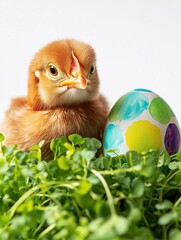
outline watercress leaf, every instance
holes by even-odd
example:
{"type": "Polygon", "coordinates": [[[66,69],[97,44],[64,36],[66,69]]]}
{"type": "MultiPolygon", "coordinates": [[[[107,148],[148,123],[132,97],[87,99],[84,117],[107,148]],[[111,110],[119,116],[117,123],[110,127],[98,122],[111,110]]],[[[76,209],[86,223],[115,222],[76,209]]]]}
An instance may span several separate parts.
{"type": "Polygon", "coordinates": [[[104,218],[100,217],[95,219],[91,222],[90,222],[89,226],[89,230],[92,232],[96,232],[103,223],[104,222],[104,218]]]}
{"type": "Polygon", "coordinates": [[[168,169],[174,170],[178,168],[179,168],[179,167],[181,164],[180,162],[172,161],[174,162],[170,162],[168,166],[170,168],[168,169]]]}
{"type": "Polygon", "coordinates": [[[94,138],[84,138],[84,142],[81,147],[84,148],[88,149],[89,150],[96,151],[101,148],[102,145],[100,141],[94,138]]]}
{"type": "Polygon", "coordinates": [[[181,170],[179,170],[178,172],[177,170],[175,177],[175,181],[178,181],[176,182],[181,183],[181,170]]]}
{"type": "Polygon", "coordinates": [[[137,178],[136,177],[133,181],[132,185],[133,191],[133,196],[137,198],[142,196],[144,193],[144,188],[145,190],[143,182],[139,179],[137,178]]]}
{"type": "Polygon", "coordinates": [[[181,238],[181,230],[176,228],[177,229],[172,229],[169,234],[169,240],[180,240],[181,238]]]}
{"type": "Polygon", "coordinates": [[[108,169],[111,163],[111,158],[109,157],[100,157],[91,162],[91,168],[94,168],[98,170],[104,170],[108,169]]]}
{"type": "Polygon", "coordinates": [[[166,177],[165,174],[160,174],[157,179],[157,181],[158,183],[163,181],[166,177]]]}
{"type": "Polygon", "coordinates": [[[104,240],[115,239],[116,235],[117,235],[115,229],[114,225],[115,223],[114,219],[112,218],[108,219],[108,220],[103,222],[99,227],[95,229],[93,234],[87,239],[92,240],[100,240],[98,239],[104,240]]]}
{"type": "Polygon", "coordinates": [[[126,234],[129,229],[129,220],[127,218],[120,216],[115,218],[115,222],[114,226],[116,231],[118,234],[119,235],[121,235],[126,234]]]}
{"type": "Polygon", "coordinates": [[[110,215],[110,209],[107,203],[104,201],[100,199],[100,200],[96,202],[94,207],[96,215],[99,217],[101,217],[108,218],[110,215]]]}
{"type": "Polygon", "coordinates": [[[0,134],[0,142],[3,142],[5,138],[3,134],[1,132],[0,134]]]}
{"type": "Polygon", "coordinates": [[[45,140],[41,140],[38,145],[41,147],[39,148],[42,148],[43,144],[44,146],[45,140]]]}
{"type": "Polygon", "coordinates": [[[9,223],[9,216],[7,215],[0,215],[0,228],[2,229],[3,226],[9,223]]]}
{"type": "Polygon", "coordinates": [[[57,160],[58,165],[60,169],[65,170],[65,171],[70,169],[70,167],[68,163],[67,158],[64,156],[60,156],[57,160]]]}
{"type": "MultiPolygon", "coordinates": [[[[96,231],[97,232],[92,234],[86,239],[89,240],[107,240],[114,239],[116,240],[120,238],[117,238],[116,239],[116,234],[114,229],[113,228],[111,229],[106,229],[106,227],[102,227],[100,228],[96,231]]],[[[126,239],[122,239],[122,238],[120,239],[124,240],[126,239]]]]}
{"type": "Polygon", "coordinates": [[[22,168],[20,169],[22,176],[29,177],[33,177],[33,173],[32,169],[26,168],[22,168]]]}
{"type": "Polygon", "coordinates": [[[29,148],[30,151],[39,151],[41,149],[45,142],[46,141],[42,140],[39,142],[39,144],[34,145],[29,148]]]}
{"type": "Polygon", "coordinates": [[[74,194],[74,199],[75,197],[76,202],[80,208],[81,207],[83,209],[92,209],[95,202],[94,201],[91,196],[89,192],[86,194],[80,194],[76,191],[74,194]]]}
{"type": "Polygon", "coordinates": [[[6,146],[2,146],[2,151],[4,156],[6,157],[13,154],[15,149],[17,148],[17,145],[15,144],[12,145],[7,147],[6,146]]]}
{"type": "Polygon", "coordinates": [[[159,167],[163,166],[165,158],[164,154],[162,154],[158,159],[157,167],[159,167]]]}
{"type": "Polygon", "coordinates": [[[39,157],[39,152],[37,151],[32,151],[28,153],[28,158],[31,159],[38,159],[39,157]]]}
{"type": "Polygon", "coordinates": [[[65,142],[64,145],[66,149],[70,150],[74,147],[68,142],[65,142]]]}
{"type": "Polygon", "coordinates": [[[85,149],[83,149],[80,153],[80,155],[82,158],[83,159],[86,161],[88,161],[92,160],[95,156],[96,152],[87,150],[85,149]]]}
{"type": "Polygon", "coordinates": [[[36,151],[40,149],[40,147],[37,143],[37,145],[34,145],[29,148],[30,151],[36,151]]]}
{"type": "Polygon", "coordinates": [[[170,163],[171,159],[171,158],[167,151],[165,151],[163,152],[164,160],[164,165],[166,166],[170,163]]]}
{"type": "Polygon", "coordinates": [[[128,218],[130,222],[135,222],[135,223],[140,221],[142,217],[142,214],[139,208],[133,207],[132,207],[129,215],[128,218]]]}
{"type": "Polygon", "coordinates": [[[147,162],[147,164],[143,165],[136,165],[140,167],[140,174],[148,178],[151,178],[149,177],[153,176],[153,172],[155,175],[155,169],[153,167],[153,165],[152,165],[147,162]]]}
{"type": "Polygon", "coordinates": [[[1,158],[0,161],[0,174],[4,174],[8,171],[9,167],[7,161],[5,159],[1,158]]]}
{"type": "Polygon", "coordinates": [[[52,140],[50,144],[50,148],[54,154],[54,159],[58,158],[61,154],[66,153],[67,149],[64,145],[67,141],[68,141],[66,137],[60,137],[62,138],[52,140]]]}
{"type": "Polygon", "coordinates": [[[92,184],[89,182],[85,180],[81,180],[79,183],[79,185],[76,191],[77,193],[83,195],[88,193],[92,187],[92,184]]]}
{"type": "Polygon", "coordinates": [[[158,221],[160,225],[166,225],[170,223],[171,223],[179,218],[179,216],[177,212],[176,211],[173,211],[166,213],[161,216],[158,221]]]}
{"type": "Polygon", "coordinates": [[[181,151],[176,154],[176,159],[179,161],[181,161],[181,151]]]}
{"type": "Polygon", "coordinates": [[[47,164],[45,161],[41,161],[41,162],[37,164],[37,170],[41,172],[45,171],[47,164]]]}
{"type": "Polygon", "coordinates": [[[67,149],[66,153],[67,157],[71,157],[74,153],[75,152],[75,148],[74,145],[71,144],[67,142],[63,144],[65,145],[63,146],[67,149]]]}
{"type": "Polygon", "coordinates": [[[23,203],[23,204],[18,207],[17,211],[18,213],[31,212],[34,208],[34,203],[33,199],[27,199],[29,200],[23,203]]]}
{"type": "Polygon", "coordinates": [[[19,161],[21,162],[19,163],[26,163],[26,162],[28,158],[28,153],[20,150],[21,151],[18,151],[15,155],[15,156],[18,160],[19,161]]]}
{"type": "MultiPolygon", "coordinates": [[[[144,239],[149,240],[156,240],[153,234],[149,228],[144,227],[140,227],[137,229],[135,229],[134,238],[131,239],[138,240],[146,240],[144,239]]],[[[127,240],[129,239],[130,240],[129,237],[127,240]]]]}
{"type": "Polygon", "coordinates": [[[164,200],[162,203],[158,203],[155,205],[156,209],[160,210],[164,210],[171,209],[173,205],[173,203],[172,202],[168,200],[164,200]]]}
{"type": "Polygon", "coordinates": [[[73,145],[82,145],[85,141],[80,135],[76,134],[71,134],[73,135],[69,135],[68,139],[72,142],[73,145]]]}

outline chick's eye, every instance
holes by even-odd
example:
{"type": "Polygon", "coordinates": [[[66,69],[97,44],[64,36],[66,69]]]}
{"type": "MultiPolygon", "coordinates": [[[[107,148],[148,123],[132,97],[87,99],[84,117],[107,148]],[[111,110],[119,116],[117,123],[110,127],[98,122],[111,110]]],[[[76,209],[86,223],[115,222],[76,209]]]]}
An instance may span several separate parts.
{"type": "Polygon", "coordinates": [[[66,78],[66,74],[63,72],[62,72],[60,68],[56,66],[52,63],[50,63],[46,66],[45,71],[45,73],[49,80],[56,81],[57,81],[61,79],[66,78]]]}
{"type": "Polygon", "coordinates": [[[92,64],[90,70],[89,74],[90,74],[91,77],[95,71],[95,66],[96,65],[92,64]]]}
{"type": "Polygon", "coordinates": [[[48,67],[48,69],[51,75],[53,76],[57,76],[58,75],[58,71],[56,67],[54,65],[50,64],[48,67]]]}

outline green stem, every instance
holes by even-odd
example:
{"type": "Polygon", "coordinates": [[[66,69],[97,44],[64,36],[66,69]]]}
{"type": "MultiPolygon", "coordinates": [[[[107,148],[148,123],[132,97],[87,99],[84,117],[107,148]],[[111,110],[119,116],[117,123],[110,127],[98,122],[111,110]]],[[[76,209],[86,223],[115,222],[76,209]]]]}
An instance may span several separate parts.
{"type": "Polygon", "coordinates": [[[181,170],[179,170],[175,172],[171,175],[170,176],[170,177],[165,180],[167,181],[165,181],[163,186],[164,186],[176,175],[181,172],[181,170]]]}
{"type": "Polygon", "coordinates": [[[44,221],[40,223],[38,227],[37,227],[33,233],[33,238],[37,233],[42,227],[44,223],[44,221]]]}
{"type": "Polygon", "coordinates": [[[128,160],[131,167],[133,167],[133,159],[132,161],[133,157],[133,156],[131,152],[129,152],[128,155],[129,155],[128,160]]]}
{"type": "Polygon", "coordinates": [[[149,225],[147,220],[145,216],[145,214],[143,214],[143,219],[144,221],[146,226],[148,227],[149,225]]]}
{"type": "Polygon", "coordinates": [[[80,220],[81,216],[81,212],[74,200],[73,199],[73,203],[72,203],[74,207],[79,218],[80,220]]]}
{"type": "Polygon", "coordinates": [[[18,207],[30,196],[36,191],[40,188],[37,186],[29,190],[23,195],[19,198],[17,202],[11,207],[9,211],[10,213],[9,221],[10,220],[11,220],[15,213],[18,207]]]}
{"type": "Polygon", "coordinates": [[[118,173],[132,172],[136,172],[141,170],[142,166],[141,165],[137,165],[129,168],[125,168],[113,170],[109,170],[99,171],[100,174],[105,175],[114,175],[118,173]]]}
{"type": "Polygon", "coordinates": [[[84,174],[83,179],[87,179],[88,169],[88,165],[87,167],[85,160],[83,163],[84,174]]]}
{"type": "Polygon", "coordinates": [[[52,187],[66,187],[72,189],[74,189],[77,185],[78,187],[78,183],[74,182],[70,183],[61,183],[54,181],[56,182],[49,182],[46,184],[41,184],[37,186],[30,189],[22,195],[14,205],[10,208],[9,213],[10,213],[9,220],[11,220],[15,213],[18,207],[29,197],[34,193],[43,187],[44,188],[49,186],[52,187]]]}
{"type": "Polygon", "coordinates": [[[161,203],[163,199],[163,190],[162,188],[159,192],[159,197],[158,202],[161,203]]]}
{"type": "Polygon", "coordinates": [[[166,240],[167,240],[167,229],[165,225],[164,227],[163,225],[162,230],[163,236],[162,234],[163,238],[161,239],[166,240]]]}
{"type": "Polygon", "coordinates": [[[53,224],[51,225],[44,230],[39,236],[38,239],[41,239],[43,237],[52,230],[53,230],[54,227],[55,229],[56,224],[53,224]]]}
{"type": "Polygon", "coordinates": [[[181,202],[181,197],[179,197],[179,199],[175,202],[174,207],[176,208],[181,202]]]}
{"type": "Polygon", "coordinates": [[[107,197],[111,213],[112,217],[117,215],[116,212],[114,205],[114,203],[112,195],[108,186],[107,183],[103,177],[100,173],[101,172],[99,172],[94,169],[92,169],[91,171],[94,175],[98,176],[97,177],[101,182],[105,190],[107,197]]]}
{"type": "Polygon", "coordinates": [[[39,148],[38,153],[38,163],[40,163],[42,158],[41,148],[40,150],[39,148]]]}

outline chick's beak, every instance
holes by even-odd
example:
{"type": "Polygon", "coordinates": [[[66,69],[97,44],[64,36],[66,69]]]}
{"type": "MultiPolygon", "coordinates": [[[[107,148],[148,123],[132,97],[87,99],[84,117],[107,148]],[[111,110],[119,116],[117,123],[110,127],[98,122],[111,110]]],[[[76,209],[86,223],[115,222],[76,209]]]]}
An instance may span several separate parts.
{"type": "Polygon", "coordinates": [[[81,68],[78,60],[75,56],[72,50],[72,60],[70,72],[70,79],[64,81],[60,83],[60,86],[68,86],[66,87],[71,88],[86,89],[87,87],[87,82],[86,77],[85,77],[81,68]]]}
{"type": "Polygon", "coordinates": [[[79,73],[78,72],[78,77],[75,78],[73,77],[60,83],[59,87],[60,85],[60,87],[65,86],[69,87],[67,88],[71,88],[86,89],[87,87],[87,81],[83,74],[79,73]]]}

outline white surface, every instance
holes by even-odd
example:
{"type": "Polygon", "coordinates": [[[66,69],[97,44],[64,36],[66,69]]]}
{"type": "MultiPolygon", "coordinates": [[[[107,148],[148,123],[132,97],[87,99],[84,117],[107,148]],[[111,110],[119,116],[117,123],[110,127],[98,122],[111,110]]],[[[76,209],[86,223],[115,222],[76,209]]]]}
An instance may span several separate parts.
{"type": "Polygon", "coordinates": [[[181,125],[181,99],[180,95],[181,89],[180,85],[181,79],[181,1],[171,0],[93,0],[26,0],[7,0],[5,1],[0,1],[0,119],[7,107],[11,98],[13,97],[26,95],[27,73],[29,63],[35,52],[48,43],[55,40],[69,37],[84,41],[90,44],[95,48],[97,55],[98,69],[101,82],[101,91],[107,98],[111,107],[119,97],[129,91],[135,88],[147,88],[155,92],[165,99],[175,113],[181,125]]]}

